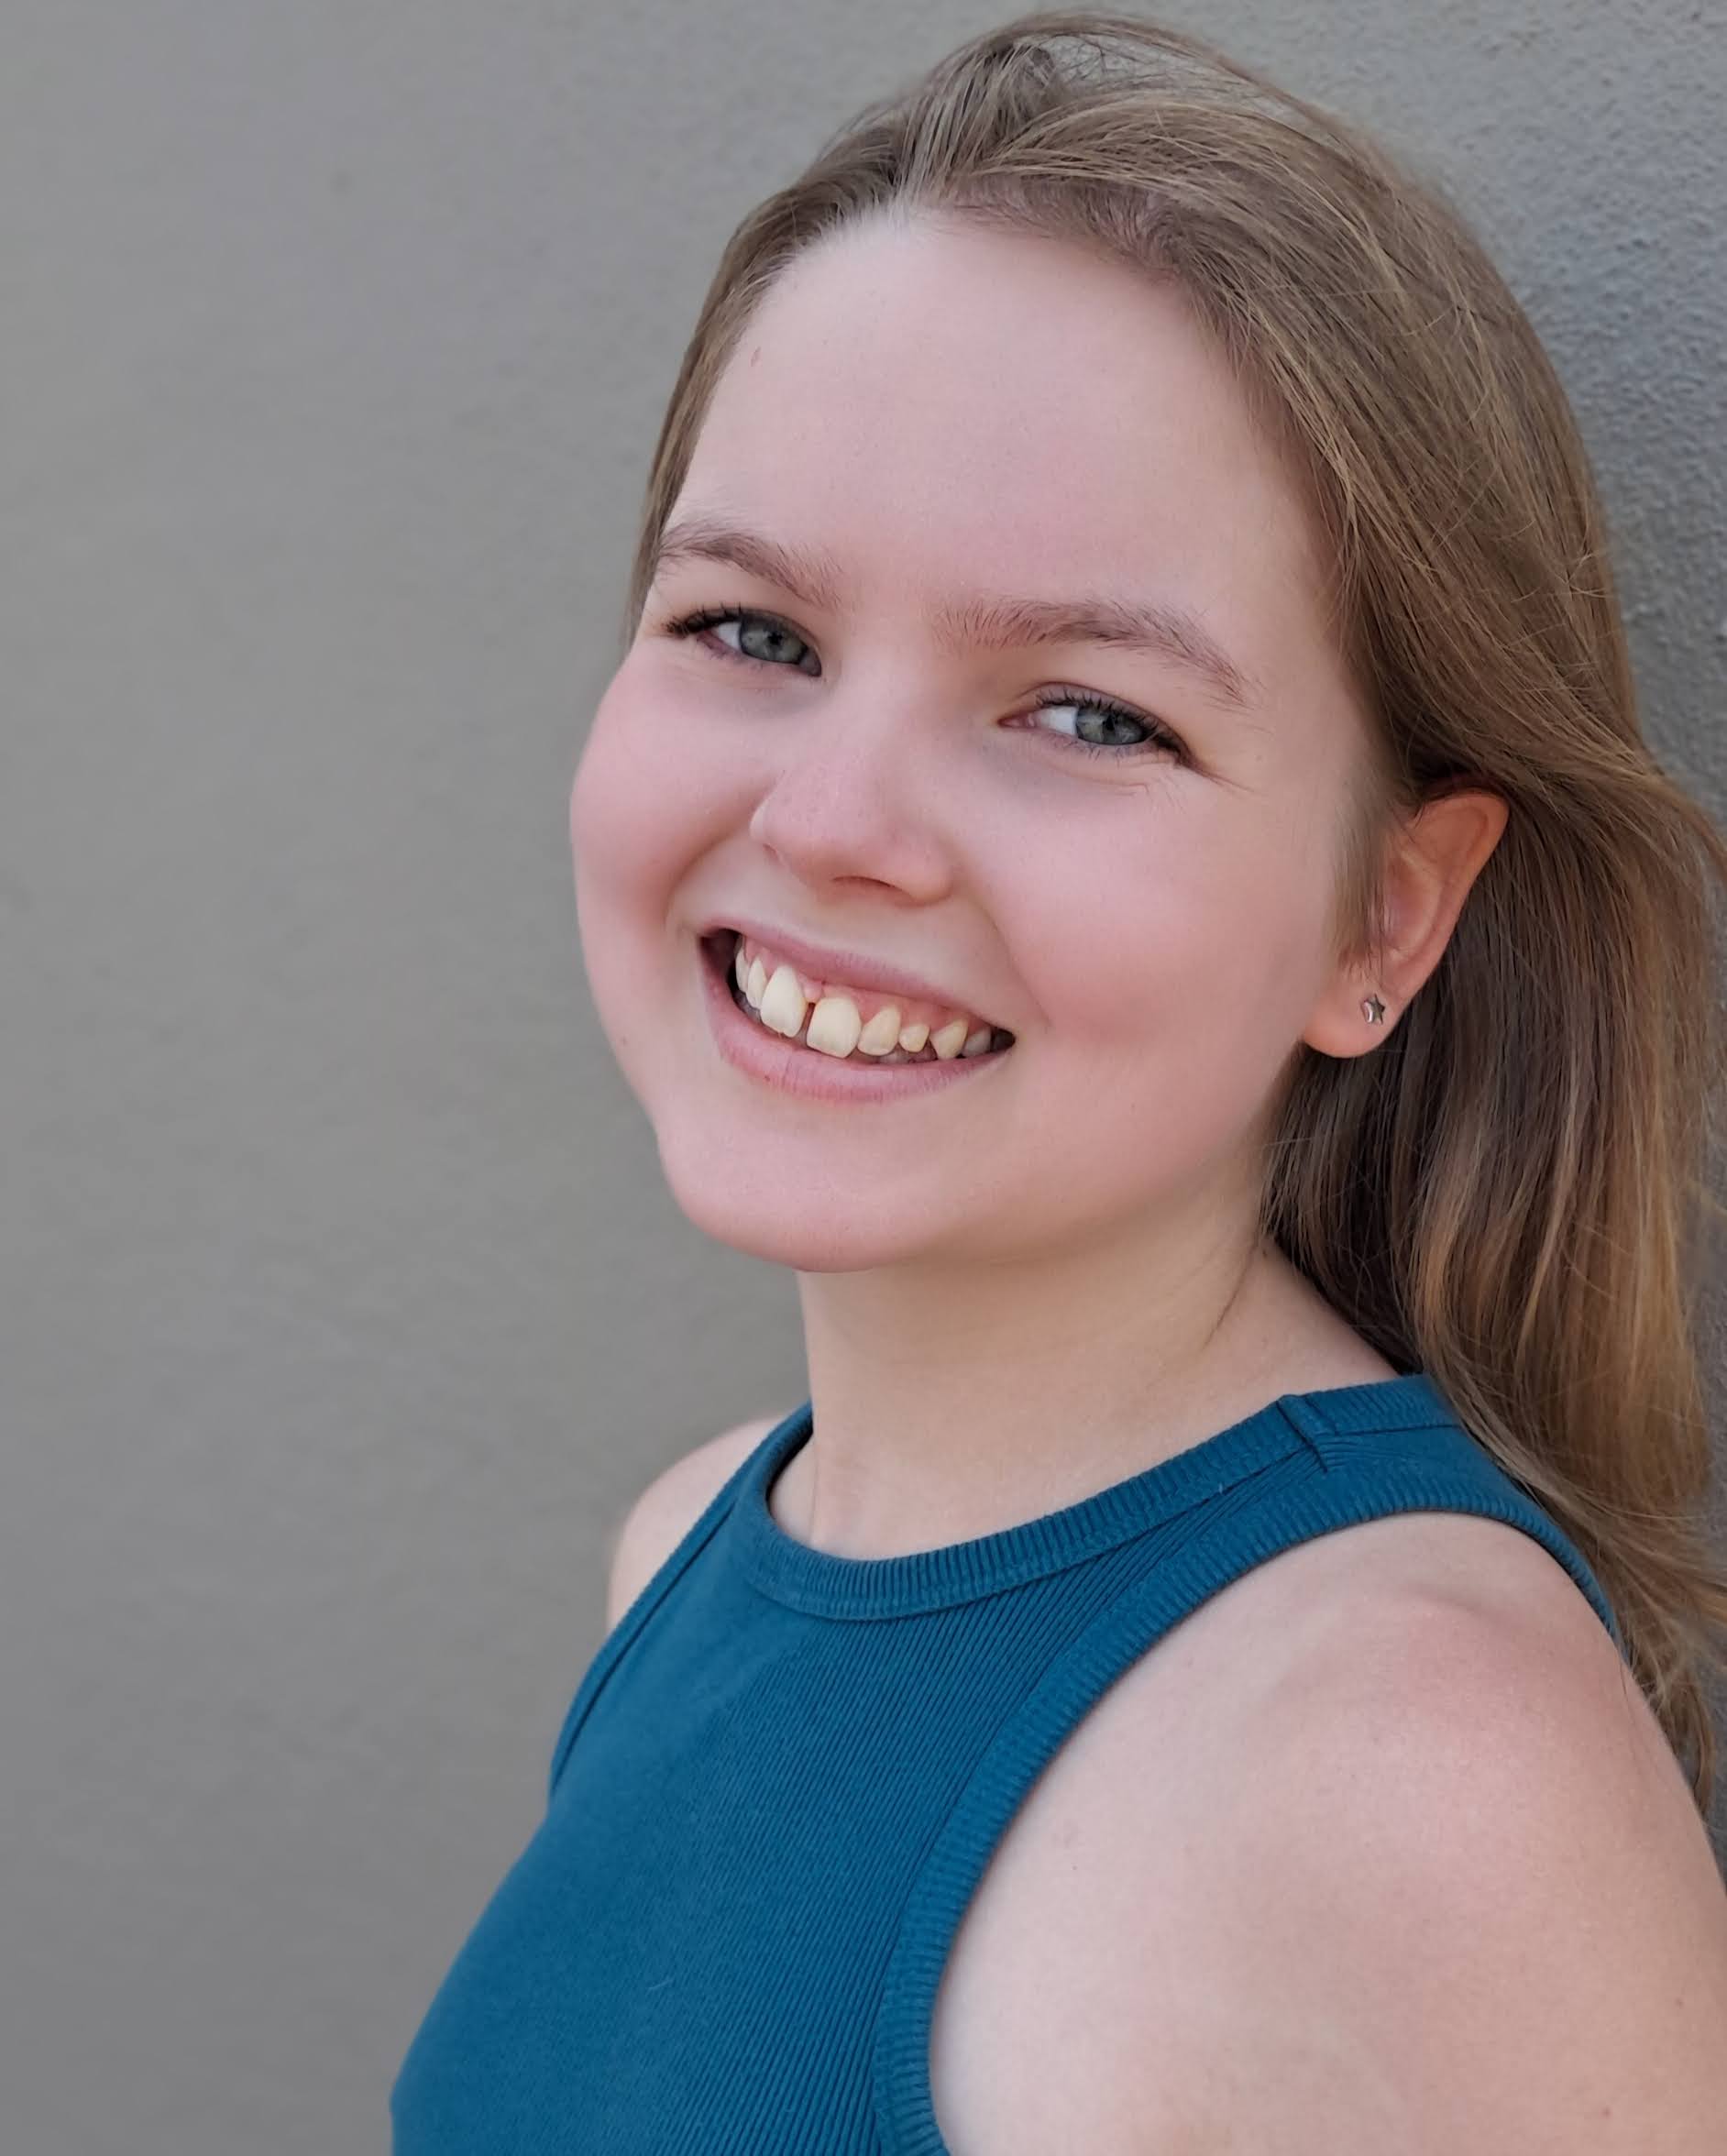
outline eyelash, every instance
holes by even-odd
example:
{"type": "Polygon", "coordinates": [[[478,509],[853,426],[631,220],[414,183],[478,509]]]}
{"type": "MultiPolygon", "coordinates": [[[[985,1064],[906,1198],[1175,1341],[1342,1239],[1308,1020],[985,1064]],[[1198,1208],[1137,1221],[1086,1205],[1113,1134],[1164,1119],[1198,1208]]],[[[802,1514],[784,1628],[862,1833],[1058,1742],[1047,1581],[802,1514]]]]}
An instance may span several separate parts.
{"type": "MultiPolygon", "coordinates": [[[[1186,762],[1185,747],[1166,726],[1132,708],[1110,698],[1076,690],[1058,689],[1038,698],[1036,709],[1069,707],[1094,710],[1107,717],[1144,728],[1151,737],[1144,742],[1096,743],[1081,741],[1077,735],[1048,734],[1064,747],[1092,756],[1112,756],[1124,761],[1158,754],[1172,754],[1179,762],[1186,762]]],[[[808,640],[789,625],[770,613],[745,608],[708,608],[663,622],[662,632],[671,637],[689,639],[725,622],[761,621],[808,645],[808,640]]],[[[720,658],[751,666],[773,666],[720,644],[703,647],[720,658]]]]}

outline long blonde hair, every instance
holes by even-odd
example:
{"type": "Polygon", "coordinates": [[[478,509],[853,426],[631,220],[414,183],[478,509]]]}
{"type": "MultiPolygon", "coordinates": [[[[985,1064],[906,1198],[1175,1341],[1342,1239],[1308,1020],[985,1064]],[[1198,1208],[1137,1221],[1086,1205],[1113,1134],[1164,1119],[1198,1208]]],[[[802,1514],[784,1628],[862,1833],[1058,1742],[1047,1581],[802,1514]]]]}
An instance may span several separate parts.
{"type": "Polygon", "coordinates": [[[682,363],[655,450],[625,613],[626,647],[641,617],[657,544],[720,376],[762,296],[802,249],[866,218],[931,213],[1096,250],[1183,290],[1300,485],[1324,540],[1336,633],[1375,724],[1338,842],[1334,940],[1340,961],[1383,953],[1379,872],[1392,823],[1445,788],[1479,785],[1509,803],[1507,829],[1475,881],[1440,962],[1375,1053],[1333,1059],[1299,1044],[1274,1112],[1261,1214],[1266,1232],[1364,1339],[1399,1369],[1425,1369],[1490,1455],[1561,1523],[1595,1568],[1619,1619],[1628,1661],[1707,1814],[1716,1764],[1704,1672],[1722,1666],[1727,1578],[1708,1537],[1710,1455],[1696,1333],[1706,1228],[1723,1213],[1705,1183],[1724,1051],[1710,897],[1727,886],[1727,844],[1707,813],[1656,765],[1643,737],[1600,499],[1565,391],[1524,313],[1453,205],[1355,130],[1196,39],[1127,16],[1034,12],[973,39],[833,134],[803,173],[749,214],[727,243],[682,363]]]}

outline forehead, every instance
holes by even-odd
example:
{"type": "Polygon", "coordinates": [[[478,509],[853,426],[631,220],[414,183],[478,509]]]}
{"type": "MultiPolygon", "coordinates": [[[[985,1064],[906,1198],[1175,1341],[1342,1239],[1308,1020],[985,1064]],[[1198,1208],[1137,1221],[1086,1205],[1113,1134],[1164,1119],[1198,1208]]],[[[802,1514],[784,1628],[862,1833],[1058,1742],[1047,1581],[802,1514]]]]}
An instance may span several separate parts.
{"type": "Polygon", "coordinates": [[[882,599],[912,604],[934,582],[945,592],[1151,587],[1185,603],[1218,605],[1311,628],[1318,578],[1305,516],[1281,464],[1255,428],[1242,393],[1177,289],[1067,245],[1020,236],[923,222],[908,228],[880,224],[827,239],[797,261],[759,305],[717,384],[680,496],[732,511],[740,521],[829,552],[882,599]]]}

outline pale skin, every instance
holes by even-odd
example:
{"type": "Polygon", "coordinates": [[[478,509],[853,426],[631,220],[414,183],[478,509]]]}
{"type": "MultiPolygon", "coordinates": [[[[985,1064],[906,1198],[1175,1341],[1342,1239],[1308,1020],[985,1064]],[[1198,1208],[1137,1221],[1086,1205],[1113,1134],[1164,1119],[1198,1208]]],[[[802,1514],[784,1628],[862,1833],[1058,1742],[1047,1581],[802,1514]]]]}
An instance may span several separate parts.
{"type": "Polygon", "coordinates": [[[1028,240],[927,230],[856,235],[803,262],[764,307],[720,384],[670,522],[695,509],[835,557],[842,606],[827,613],[760,577],[699,560],[666,571],[597,711],[571,800],[578,905],[591,991],[621,1064],[653,1123],[671,1191],[698,1227],[798,1275],[816,1433],[775,1490],[776,1512],[814,1547],[851,1556],[887,1556],[983,1534],[1067,1503],[1156,1462],[1336,1362],[1348,1381],[1392,1374],[1255,1234],[1253,1151],[1267,1094],[1301,1040],[1338,1058],[1373,1052],[1433,967],[1507,813],[1493,796],[1460,793],[1424,810],[1408,831],[1389,883],[1397,944],[1380,977],[1335,967],[1322,943],[1336,817],[1363,723],[1325,629],[1303,512],[1182,304],[1121,269],[1028,240]],[[718,1057],[698,991],[693,930],[729,901],[814,939],[935,972],[1018,1037],[1006,1070],[930,1100],[871,1111],[788,1099],[744,1078],[718,1057]],[[936,604],[984,593],[1062,599],[1101,591],[1187,606],[1260,689],[1238,710],[1172,660],[1093,645],[950,654],[929,626],[936,604]],[[1036,697],[1053,687],[1121,700],[1172,728],[1193,760],[1112,746],[1091,757],[1059,735],[1144,742],[1036,697]],[[681,642],[659,632],[666,617],[710,605],[763,609],[797,635],[776,665],[740,660],[737,623],[681,642]],[[1370,991],[1388,1006],[1382,1028],[1362,1016],[1370,991]]]}
{"type": "MultiPolygon", "coordinates": [[[[1264,1103],[1300,1042],[1335,1058],[1376,1052],[1435,968],[1507,815],[1485,791],[1434,801],[1392,836],[1386,883],[1387,960],[1372,975],[1336,963],[1324,940],[1338,806],[1367,725],[1328,637],[1302,506],[1177,295],[1062,247],[929,225],[851,235],[802,261],[761,308],[723,377],[669,522],[698,512],[829,559],[832,605],[730,564],[688,559],[665,570],[594,719],[570,801],[583,953],[597,1009],[681,1208],[706,1233],[797,1274],[815,1430],[771,1492],[784,1531],[836,1556],[884,1557],[987,1534],[1072,1502],[1169,1457],[1282,1394],[1392,1374],[1254,1230],[1264,1103]],[[974,1011],[1018,1037],[1000,1070],[924,1099],[866,1108],[776,1094],[720,1057],[702,996],[695,930],[730,907],[965,987],[974,1011]],[[984,595],[1070,600],[1084,593],[1186,607],[1251,685],[1236,710],[1172,658],[1101,646],[948,648],[936,612],[984,595]],[[1087,755],[1061,736],[1146,742],[1074,699],[1123,702],[1181,742],[1087,755]],[[708,606],[744,616],[680,641],[664,624],[708,606]]],[[[1180,1625],[1106,1695],[1053,1760],[993,1857],[952,1945],[931,2034],[930,2090],[951,2156],[1224,2156],[1715,2150],[1727,2100],[1727,1898],[1672,1754],[1582,1596],[1539,1546],[1497,1521],[1416,1513],[1318,1538],[1250,1571],[1180,1625]]],[[[690,1454],[644,1496],[619,1547],[615,1619],[767,1421],[690,1454]]]]}

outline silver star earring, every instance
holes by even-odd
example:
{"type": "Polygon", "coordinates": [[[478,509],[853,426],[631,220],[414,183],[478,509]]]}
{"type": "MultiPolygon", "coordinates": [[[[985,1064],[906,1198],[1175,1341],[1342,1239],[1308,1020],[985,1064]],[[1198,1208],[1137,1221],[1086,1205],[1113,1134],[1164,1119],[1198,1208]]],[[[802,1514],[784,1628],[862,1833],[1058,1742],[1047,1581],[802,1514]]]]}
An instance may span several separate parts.
{"type": "Polygon", "coordinates": [[[1376,993],[1364,999],[1361,1006],[1370,1024],[1380,1024],[1383,1021],[1386,1006],[1376,993]]]}

